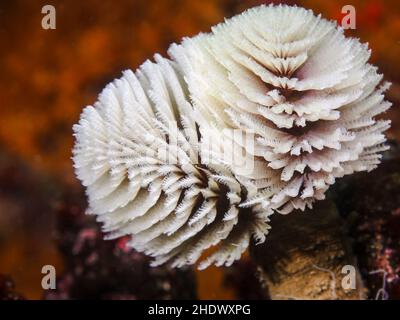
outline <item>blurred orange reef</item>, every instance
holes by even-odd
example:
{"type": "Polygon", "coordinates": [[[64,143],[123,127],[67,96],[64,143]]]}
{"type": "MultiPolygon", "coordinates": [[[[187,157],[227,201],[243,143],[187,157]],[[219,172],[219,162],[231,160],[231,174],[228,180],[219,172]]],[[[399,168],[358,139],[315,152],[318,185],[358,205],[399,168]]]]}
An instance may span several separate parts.
{"type": "MultiPolygon", "coordinates": [[[[50,1],[56,9],[57,30],[44,30],[41,26],[42,15],[41,10],[49,1],[0,1],[0,236],[0,273],[12,275],[19,291],[28,298],[41,298],[43,294],[41,287],[41,266],[52,263],[60,273],[64,269],[63,261],[55,244],[56,213],[65,205],[66,193],[76,195],[80,200],[69,205],[71,210],[80,210],[84,197],[83,190],[75,178],[70,158],[73,141],[71,126],[77,122],[83,107],[94,103],[98,94],[107,83],[121,75],[121,71],[128,68],[134,69],[157,52],[165,55],[168,47],[172,42],[179,42],[182,37],[209,31],[211,26],[250,7],[264,3],[290,3],[312,9],[326,17],[340,22],[343,16],[341,9],[348,1],[331,0],[327,1],[306,0],[301,1],[217,0],[189,1],[177,0],[148,1],[144,0],[98,1],[50,1]]],[[[400,3],[396,0],[355,0],[350,2],[356,9],[356,30],[346,30],[347,35],[360,38],[364,42],[368,42],[372,50],[372,61],[393,85],[388,93],[388,98],[395,105],[386,116],[392,120],[391,138],[400,139],[400,63],[400,3]]],[[[226,284],[227,269],[213,267],[197,273],[197,297],[213,299],[239,298],[235,288],[226,284]]]]}

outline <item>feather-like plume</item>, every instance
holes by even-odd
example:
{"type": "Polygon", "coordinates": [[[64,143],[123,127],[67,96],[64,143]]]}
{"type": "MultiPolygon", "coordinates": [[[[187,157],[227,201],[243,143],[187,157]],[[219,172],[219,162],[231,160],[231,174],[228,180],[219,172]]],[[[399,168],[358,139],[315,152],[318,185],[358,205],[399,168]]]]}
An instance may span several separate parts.
{"type": "Polygon", "coordinates": [[[275,211],[285,213],[311,206],[313,202],[324,198],[325,192],[335,179],[356,171],[371,170],[380,162],[380,152],[386,150],[384,132],[390,125],[390,121],[376,120],[376,116],[389,108],[390,104],[383,99],[388,86],[374,67],[367,63],[371,51],[356,39],[345,38],[340,28],[305,9],[286,6],[261,6],[247,11],[213,28],[211,33],[184,40],[181,45],[173,44],[169,50],[171,60],[155,55],[155,62],[146,61],[136,72],[125,71],[122,77],[107,86],[100,95],[97,103],[84,109],[78,124],[74,126],[76,141],[73,151],[74,166],[78,177],[87,189],[89,212],[96,214],[109,238],[131,235],[130,246],[154,257],[154,266],[167,262],[178,267],[195,263],[206,249],[216,246],[216,250],[199,264],[203,269],[211,264],[228,265],[240,257],[252,238],[257,242],[263,242],[268,231],[269,216],[275,211]]]}
{"type": "MultiPolygon", "coordinates": [[[[244,152],[253,154],[259,164],[250,177],[256,185],[261,185],[256,179],[266,179],[257,174],[261,167],[269,180],[275,182],[276,191],[267,197],[271,208],[283,213],[288,213],[295,209],[311,208],[314,201],[324,198],[324,193],[336,178],[358,171],[374,169],[380,162],[380,153],[386,149],[384,131],[390,127],[390,121],[376,120],[375,116],[387,110],[391,104],[384,100],[384,92],[389,86],[388,82],[381,85],[382,77],[375,67],[367,63],[370,55],[367,45],[360,43],[357,39],[344,37],[343,30],[333,23],[314,15],[311,10],[287,6],[261,6],[249,10],[213,28],[211,35],[200,35],[183,41],[182,45],[170,47],[170,54],[183,67],[194,106],[213,116],[211,120],[224,126],[242,131],[244,135],[250,132],[254,133],[255,142],[250,151],[244,144],[244,152]]],[[[258,194],[246,204],[262,198],[264,187],[260,186],[258,194]]],[[[236,176],[240,169],[233,166],[232,170],[236,176]]]]}
{"type": "Polygon", "coordinates": [[[108,85],[103,91],[94,107],[90,106],[83,111],[79,124],[73,126],[77,142],[73,150],[75,167],[77,175],[87,189],[89,204],[88,212],[95,213],[109,239],[126,235],[132,235],[131,245],[138,250],[155,257],[154,266],[170,259],[175,267],[194,263],[204,250],[219,243],[225,244],[224,259],[217,255],[203,262],[202,268],[211,263],[231,263],[234,257],[239,257],[246,247],[240,244],[243,238],[247,239],[263,225],[267,230],[266,219],[238,206],[249,189],[235,178],[222,155],[224,144],[219,127],[209,124],[203,115],[194,118],[195,113],[183,85],[183,78],[172,61],[156,56],[156,63],[146,62],[136,72],[126,71],[121,78],[108,85]],[[239,246],[230,246],[237,241],[239,246]]]}

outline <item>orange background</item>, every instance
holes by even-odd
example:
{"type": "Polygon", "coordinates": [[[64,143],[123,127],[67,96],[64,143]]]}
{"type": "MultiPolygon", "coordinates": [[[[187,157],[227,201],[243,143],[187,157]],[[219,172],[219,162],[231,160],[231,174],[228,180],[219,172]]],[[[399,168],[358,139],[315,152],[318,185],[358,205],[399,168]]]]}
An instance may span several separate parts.
{"type": "MultiPolygon", "coordinates": [[[[36,175],[40,181],[57,181],[70,188],[81,189],[74,175],[70,158],[73,141],[71,126],[76,123],[83,107],[93,103],[101,89],[113,79],[121,75],[121,71],[128,68],[135,69],[143,62],[158,52],[164,55],[170,43],[179,42],[182,37],[209,31],[211,26],[245,9],[269,1],[247,0],[207,0],[197,1],[170,0],[74,1],[38,1],[0,1],[0,152],[18,160],[17,171],[20,165],[36,175]],[[42,30],[41,25],[41,7],[46,4],[52,4],[57,9],[57,30],[42,30]]],[[[35,208],[19,208],[13,196],[1,196],[6,190],[0,190],[0,272],[10,274],[15,279],[18,290],[29,298],[41,298],[41,265],[52,264],[62,271],[62,263],[52,238],[55,220],[51,214],[37,213],[34,229],[7,216],[14,212],[21,220],[35,208]]],[[[341,7],[351,3],[356,9],[356,30],[347,30],[346,34],[360,38],[362,42],[368,42],[372,50],[372,61],[393,85],[387,95],[394,105],[387,115],[394,122],[389,136],[400,138],[400,113],[398,107],[400,100],[400,4],[399,0],[329,1],[304,0],[286,2],[310,8],[327,18],[342,21],[341,7]]],[[[213,268],[198,273],[199,298],[235,298],[234,292],[222,285],[223,269],[213,268]]],[[[50,190],[42,201],[52,208],[57,207],[58,195],[50,190]]],[[[28,189],[20,191],[23,198],[32,191],[28,189]]],[[[35,183],[31,188],[41,188],[35,183]]]]}

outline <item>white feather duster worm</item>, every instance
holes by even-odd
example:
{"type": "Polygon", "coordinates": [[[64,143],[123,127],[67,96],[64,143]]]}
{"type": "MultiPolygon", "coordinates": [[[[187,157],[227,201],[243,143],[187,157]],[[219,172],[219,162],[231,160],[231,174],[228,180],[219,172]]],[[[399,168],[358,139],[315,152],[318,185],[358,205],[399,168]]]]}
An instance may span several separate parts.
{"type": "Polygon", "coordinates": [[[242,184],[234,177],[222,155],[225,139],[221,139],[221,132],[216,125],[209,124],[202,114],[198,114],[195,121],[195,112],[189,102],[182,77],[177,70],[176,64],[157,55],[155,63],[145,62],[137,72],[126,71],[121,78],[108,85],[103,91],[94,107],[90,106],[83,111],[79,124],[74,126],[76,142],[73,152],[77,176],[86,187],[90,206],[88,211],[97,214],[110,238],[126,235],[133,235],[130,245],[138,250],[155,257],[154,266],[170,259],[175,267],[194,263],[207,248],[219,244],[220,249],[198,266],[203,269],[211,263],[230,264],[247,248],[252,233],[258,240],[263,240],[268,228],[266,222],[269,211],[258,208],[251,210],[238,208],[244,195],[252,191],[252,196],[256,196],[256,189],[242,184]]]}
{"type": "Polygon", "coordinates": [[[257,162],[265,165],[254,167],[265,172],[260,178],[256,171],[257,180],[253,181],[260,189],[256,197],[243,204],[251,204],[258,200],[282,213],[288,213],[295,209],[311,208],[313,202],[324,198],[324,193],[336,178],[358,171],[374,169],[380,161],[380,152],[387,149],[383,132],[390,127],[390,121],[375,120],[375,116],[387,110],[391,104],[384,100],[384,92],[390,85],[386,83],[379,87],[383,75],[377,73],[377,68],[367,63],[370,53],[366,45],[353,38],[346,38],[341,28],[303,8],[284,6],[262,6],[251,9],[213,28],[212,35],[200,35],[194,38],[185,40],[181,46],[172,46],[170,53],[182,67],[186,76],[190,93],[196,109],[206,110],[213,115],[215,121],[227,127],[255,133],[255,147],[249,150],[244,145],[245,151],[253,153],[257,162]]]}
{"type": "Polygon", "coordinates": [[[132,234],[131,247],[155,257],[154,266],[169,261],[174,267],[195,263],[206,249],[216,245],[216,250],[198,266],[204,268],[211,264],[228,265],[240,257],[252,237],[259,242],[263,242],[268,231],[268,217],[276,210],[286,214],[296,208],[310,207],[315,199],[323,199],[325,191],[335,178],[357,171],[373,169],[379,162],[379,152],[385,150],[383,131],[389,127],[389,121],[375,121],[375,116],[389,108],[390,104],[384,101],[383,93],[389,85],[378,86],[382,78],[367,61],[370,54],[366,46],[353,39],[345,38],[341,29],[301,8],[284,6],[262,6],[250,10],[215,27],[212,33],[185,40],[181,45],[172,45],[169,51],[173,61],[155,55],[155,63],[145,62],[135,73],[128,71],[104,89],[95,105],[85,108],[78,124],[74,126],[76,141],[72,154],[77,175],[87,189],[89,212],[96,214],[109,238],[132,234]]]}

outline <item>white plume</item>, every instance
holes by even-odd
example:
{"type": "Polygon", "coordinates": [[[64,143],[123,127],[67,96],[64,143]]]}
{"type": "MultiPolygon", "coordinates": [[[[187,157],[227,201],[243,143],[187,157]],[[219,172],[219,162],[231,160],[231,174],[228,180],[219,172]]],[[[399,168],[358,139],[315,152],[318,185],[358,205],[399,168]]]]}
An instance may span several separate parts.
{"type": "Polygon", "coordinates": [[[263,242],[268,231],[268,217],[275,211],[285,213],[311,206],[313,202],[324,198],[325,191],[337,178],[357,171],[372,170],[380,161],[380,152],[386,149],[384,132],[390,125],[390,121],[376,120],[376,116],[391,107],[383,95],[389,84],[381,84],[382,77],[373,66],[367,63],[370,53],[367,46],[352,38],[345,38],[340,28],[302,8],[285,6],[261,6],[247,11],[213,28],[211,34],[203,34],[171,46],[169,51],[172,61],[156,54],[154,63],[147,60],[136,72],[125,71],[122,77],[107,86],[100,95],[97,103],[84,109],[79,122],[74,128],[76,141],[72,155],[77,175],[87,189],[89,212],[96,214],[109,238],[131,235],[130,246],[154,257],[154,265],[168,262],[177,267],[195,263],[207,248],[217,247],[198,267],[204,268],[211,264],[229,265],[239,258],[253,237],[257,242],[263,242]]]}
{"type": "MultiPolygon", "coordinates": [[[[284,213],[311,206],[314,200],[323,199],[325,191],[335,182],[335,178],[358,171],[374,169],[380,161],[380,152],[386,149],[384,131],[390,127],[390,121],[375,120],[375,116],[387,110],[391,104],[384,100],[384,92],[390,85],[385,83],[379,87],[382,77],[375,67],[367,63],[370,53],[366,45],[360,43],[357,39],[344,37],[343,30],[333,23],[313,15],[312,11],[290,6],[255,7],[213,28],[212,35],[200,35],[191,39],[185,39],[180,46],[171,46],[170,53],[182,67],[195,108],[212,115],[213,121],[226,127],[240,130],[245,134],[255,132],[255,146],[242,152],[252,152],[276,190],[269,200],[272,208],[284,213]]],[[[254,172],[251,178],[265,179],[254,172]]],[[[233,168],[234,175],[241,168],[233,168]]]]}

